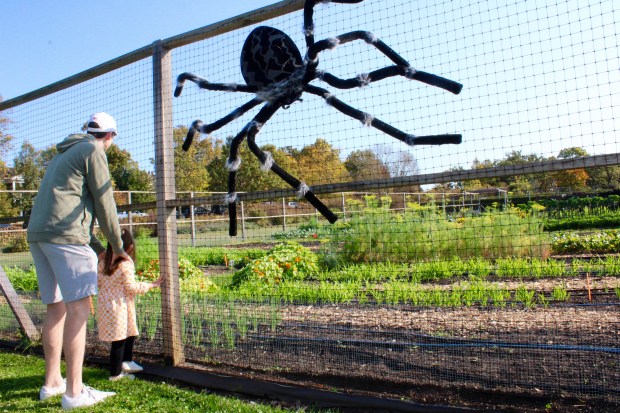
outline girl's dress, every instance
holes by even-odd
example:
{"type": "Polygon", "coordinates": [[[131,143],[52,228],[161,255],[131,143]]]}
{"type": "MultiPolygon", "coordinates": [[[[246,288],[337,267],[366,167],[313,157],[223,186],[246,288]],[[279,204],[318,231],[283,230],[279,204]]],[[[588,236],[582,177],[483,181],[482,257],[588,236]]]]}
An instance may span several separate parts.
{"type": "Polygon", "coordinates": [[[123,260],[112,274],[108,276],[103,274],[103,262],[99,262],[98,273],[98,304],[97,315],[99,339],[105,342],[119,341],[138,334],[134,299],[136,295],[146,293],[150,288],[150,283],[136,281],[134,264],[132,260],[123,260]]]}

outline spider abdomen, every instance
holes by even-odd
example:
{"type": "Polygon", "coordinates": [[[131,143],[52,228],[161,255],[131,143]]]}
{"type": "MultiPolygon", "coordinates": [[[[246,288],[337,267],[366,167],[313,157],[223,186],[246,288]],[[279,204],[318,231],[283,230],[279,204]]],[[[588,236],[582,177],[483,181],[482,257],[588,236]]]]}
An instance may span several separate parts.
{"type": "Polygon", "coordinates": [[[299,50],[290,37],[280,30],[265,26],[259,26],[250,33],[243,46],[241,54],[241,71],[247,85],[263,89],[275,83],[285,82],[291,78],[294,73],[303,67],[303,61],[299,50]]]}

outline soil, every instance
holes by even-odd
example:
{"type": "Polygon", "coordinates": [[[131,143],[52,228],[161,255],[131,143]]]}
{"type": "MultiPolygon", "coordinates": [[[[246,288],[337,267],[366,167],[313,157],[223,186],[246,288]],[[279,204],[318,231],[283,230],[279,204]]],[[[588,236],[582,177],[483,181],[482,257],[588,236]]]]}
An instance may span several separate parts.
{"type": "MultiPolygon", "coordinates": [[[[441,309],[404,306],[348,305],[289,305],[278,308],[279,322],[275,330],[265,323],[243,337],[238,337],[234,349],[224,346],[187,348],[186,359],[209,372],[264,380],[289,385],[406,400],[424,404],[510,412],[620,412],[620,306],[614,290],[620,283],[617,277],[584,277],[556,280],[500,281],[502,287],[513,289],[523,285],[540,292],[550,292],[560,284],[571,292],[570,302],[531,309],[510,305],[502,309],[475,307],[441,309]]],[[[208,267],[205,272],[211,276],[227,273],[226,267],[208,267]]],[[[272,309],[253,306],[252,311],[266,315],[272,309]]],[[[428,288],[437,288],[439,284],[429,284],[428,288]]]]}

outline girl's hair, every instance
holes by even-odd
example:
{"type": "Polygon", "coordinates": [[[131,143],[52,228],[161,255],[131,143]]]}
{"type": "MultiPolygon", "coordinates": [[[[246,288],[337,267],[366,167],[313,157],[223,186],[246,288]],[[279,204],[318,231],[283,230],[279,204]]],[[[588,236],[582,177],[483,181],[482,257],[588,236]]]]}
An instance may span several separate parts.
{"type": "MultiPolygon", "coordinates": [[[[116,261],[112,262],[113,251],[110,243],[108,242],[107,248],[105,253],[103,273],[104,274],[109,276],[113,273],[121,262],[126,259],[118,257],[116,261]]],[[[126,253],[135,261],[135,244],[134,239],[130,231],[126,229],[121,229],[121,238],[123,242],[123,248],[126,253]],[[133,246],[133,248],[129,248],[133,246]]]]}

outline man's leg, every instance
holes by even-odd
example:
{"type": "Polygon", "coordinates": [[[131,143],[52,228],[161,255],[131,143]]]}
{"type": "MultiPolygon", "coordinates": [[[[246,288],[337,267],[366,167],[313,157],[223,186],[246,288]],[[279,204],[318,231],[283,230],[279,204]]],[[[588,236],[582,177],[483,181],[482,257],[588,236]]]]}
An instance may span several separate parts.
{"type": "Polygon", "coordinates": [[[64,328],[66,311],[65,307],[65,303],[61,301],[53,304],[48,304],[45,320],[43,326],[42,338],[45,361],[45,379],[44,386],[51,388],[56,388],[62,385],[62,378],[60,368],[63,343],[63,332],[64,328]]]}
{"type": "Polygon", "coordinates": [[[82,392],[82,370],[85,350],[87,321],[89,316],[90,306],[90,297],[86,297],[78,300],[66,303],[66,317],[64,331],[63,344],[65,353],[67,386],[66,395],[69,397],[76,397],[82,392]]]}

